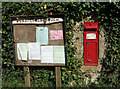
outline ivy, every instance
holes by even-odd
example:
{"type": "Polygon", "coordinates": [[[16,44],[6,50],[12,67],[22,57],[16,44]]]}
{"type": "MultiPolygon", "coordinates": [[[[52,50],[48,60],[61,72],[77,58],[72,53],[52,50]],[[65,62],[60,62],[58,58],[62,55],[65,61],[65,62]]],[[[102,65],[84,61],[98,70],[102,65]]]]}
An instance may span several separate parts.
{"type": "MultiPolygon", "coordinates": [[[[10,26],[10,16],[17,15],[39,15],[41,14],[45,16],[48,16],[48,14],[52,14],[60,12],[65,12],[66,22],[66,27],[67,33],[66,31],[67,45],[67,68],[63,67],[61,67],[62,76],[62,86],[65,87],[71,87],[69,86],[77,87],[82,86],[84,87],[89,85],[89,87],[94,87],[92,86],[101,87],[120,87],[119,85],[120,81],[120,74],[119,76],[120,70],[120,46],[119,48],[120,42],[120,30],[119,32],[120,26],[120,17],[119,19],[120,11],[120,3],[114,2],[109,3],[97,2],[96,3],[90,2],[83,3],[81,2],[59,2],[55,3],[51,2],[40,2],[36,3],[26,2],[6,2],[2,3],[2,52],[3,72],[3,87],[24,87],[24,78],[25,74],[22,67],[15,67],[13,57],[14,57],[13,50],[12,36],[10,26]],[[100,72],[100,75],[97,80],[98,84],[95,84],[91,83],[87,85],[85,85],[83,74],[80,70],[76,70],[76,69],[80,69],[82,64],[82,60],[78,61],[78,59],[74,56],[76,52],[76,48],[75,48],[71,45],[73,45],[72,41],[73,35],[72,31],[76,23],[82,20],[86,19],[90,16],[92,16],[91,20],[93,20],[99,22],[100,27],[103,27],[106,31],[106,42],[108,43],[105,55],[107,57],[103,59],[101,63],[102,65],[102,70],[104,70],[100,72]],[[105,70],[110,70],[108,71],[103,71],[105,70]]],[[[35,87],[55,87],[55,78],[54,67],[48,68],[49,67],[41,68],[32,67],[30,68],[31,80],[31,86],[35,87]]],[[[81,32],[83,29],[83,24],[81,24],[81,32]]],[[[89,75],[85,75],[88,76],[89,78],[89,75]]]]}

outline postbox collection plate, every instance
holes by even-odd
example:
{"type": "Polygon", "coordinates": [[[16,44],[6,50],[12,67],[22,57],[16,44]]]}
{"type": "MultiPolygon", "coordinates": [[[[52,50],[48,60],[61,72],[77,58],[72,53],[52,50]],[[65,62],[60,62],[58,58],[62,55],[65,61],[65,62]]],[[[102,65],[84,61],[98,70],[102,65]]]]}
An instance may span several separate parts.
{"type": "Polygon", "coordinates": [[[86,39],[96,39],[96,33],[87,33],[86,35],[86,39]]]}

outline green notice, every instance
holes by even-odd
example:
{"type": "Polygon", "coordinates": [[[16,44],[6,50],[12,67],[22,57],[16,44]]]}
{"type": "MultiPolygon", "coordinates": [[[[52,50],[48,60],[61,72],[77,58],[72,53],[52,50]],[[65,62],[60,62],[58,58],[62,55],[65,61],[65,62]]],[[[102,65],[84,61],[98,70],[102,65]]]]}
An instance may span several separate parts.
{"type": "Polygon", "coordinates": [[[41,44],[42,45],[48,45],[48,28],[46,27],[36,27],[36,42],[41,44]]]}
{"type": "Polygon", "coordinates": [[[53,55],[54,57],[53,62],[56,63],[64,63],[65,65],[65,53],[64,46],[54,46],[53,52],[54,54],[53,55]]]}

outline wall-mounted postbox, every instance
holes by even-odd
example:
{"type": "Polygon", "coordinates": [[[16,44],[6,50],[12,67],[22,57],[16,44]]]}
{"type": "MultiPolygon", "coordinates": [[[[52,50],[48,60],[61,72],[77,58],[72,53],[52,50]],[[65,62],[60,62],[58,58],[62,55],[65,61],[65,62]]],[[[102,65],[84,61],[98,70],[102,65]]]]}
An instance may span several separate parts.
{"type": "Polygon", "coordinates": [[[99,35],[98,31],[99,29],[99,25],[98,24],[100,23],[96,22],[85,22],[84,25],[84,65],[98,65],[98,61],[99,51],[99,35]]]}

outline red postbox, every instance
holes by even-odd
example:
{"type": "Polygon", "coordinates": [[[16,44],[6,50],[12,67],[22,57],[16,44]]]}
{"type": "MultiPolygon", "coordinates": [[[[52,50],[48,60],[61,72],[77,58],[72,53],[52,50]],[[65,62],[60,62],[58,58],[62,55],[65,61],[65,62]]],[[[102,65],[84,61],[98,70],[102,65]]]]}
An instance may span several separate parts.
{"type": "Polygon", "coordinates": [[[99,29],[99,25],[98,24],[100,23],[96,22],[85,22],[84,25],[84,65],[98,65],[99,51],[99,35],[98,31],[99,29]]]}

